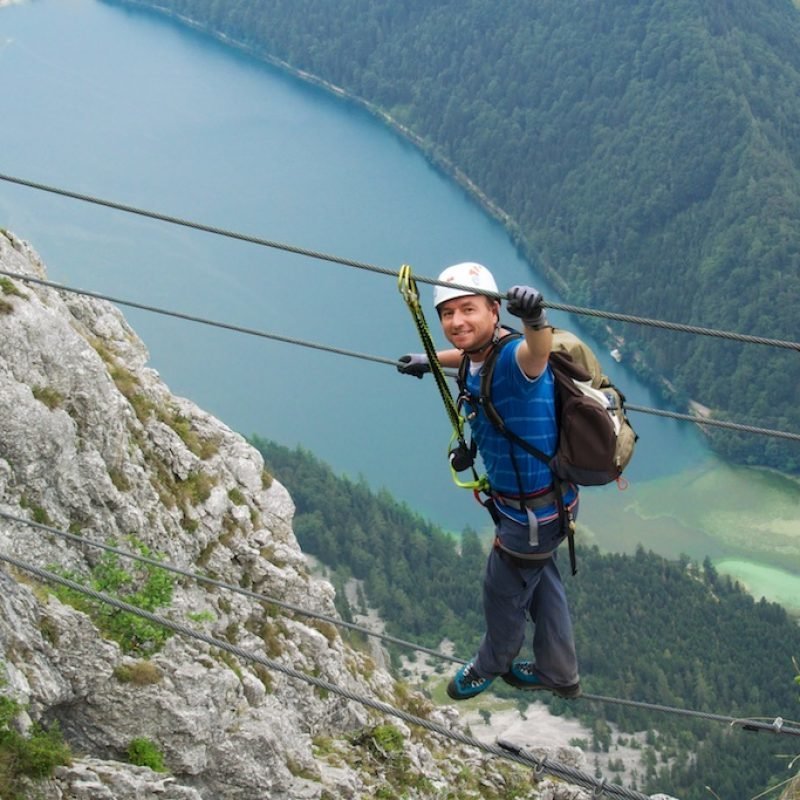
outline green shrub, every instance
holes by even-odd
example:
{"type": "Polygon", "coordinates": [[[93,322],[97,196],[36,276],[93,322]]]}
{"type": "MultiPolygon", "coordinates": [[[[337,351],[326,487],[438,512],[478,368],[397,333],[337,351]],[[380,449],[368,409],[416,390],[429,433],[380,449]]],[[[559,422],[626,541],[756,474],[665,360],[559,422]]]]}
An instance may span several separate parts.
{"type": "Polygon", "coordinates": [[[58,391],[50,387],[46,387],[34,386],[32,390],[34,398],[41,402],[51,410],[54,410],[62,405],[64,397],[58,391]]]}
{"type": "Polygon", "coordinates": [[[140,392],[136,391],[140,388],[140,383],[138,379],[131,371],[124,367],[117,364],[110,365],[109,373],[114,381],[118,389],[129,401],[140,392]]]}
{"type": "Polygon", "coordinates": [[[163,755],[153,741],[144,737],[137,737],[128,744],[127,755],[128,762],[134,765],[148,767],[156,772],[166,772],[163,755]]]}
{"type": "MultiPolygon", "coordinates": [[[[174,576],[154,565],[131,561],[127,568],[122,565],[120,555],[107,552],[93,568],[87,583],[89,588],[109,595],[146,611],[152,612],[171,603],[174,586],[174,576]]],[[[158,651],[172,634],[172,631],[134,614],[120,610],[68,587],[59,586],[54,589],[55,594],[63,601],[89,614],[103,635],[117,642],[124,652],[148,655],[158,651]]],[[[145,544],[132,536],[127,538],[130,548],[151,559],[153,555],[145,544]]],[[[65,573],[53,566],[53,570],[76,582],[84,582],[79,575],[65,573]]]]}
{"type": "Polygon", "coordinates": [[[39,621],[39,628],[44,639],[53,647],[57,647],[59,642],[59,630],[55,622],[50,618],[42,616],[39,621]]]}
{"type": "Polygon", "coordinates": [[[118,665],[113,672],[115,678],[121,683],[129,683],[135,686],[142,686],[155,684],[160,682],[162,678],[162,673],[158,666],[150,661],[142,660],[130,665],[118,665]]]}
{"type": "Polygon", "coordinates": [[[242,492],[238,488],[234,487],[228,491],[228,496],[232,503],[236,505],[246,505],[246,500],[242,492]]]}
{"type": "Polygon", "coordinates": [[[6,295],[14,295],[27,300],[27,295],[19,289],[17,287],[7,276],[0,276],[0,292],[6,295]]]}
{"type": "Polygon", "coordinates": [[[184,510],[181,520],[181,527],[189,533],[195,533],[199,527],[199,520],[188,517],[184,510]]]}
{"type": "Polygon", "coordinates": [[[400,753],[403,751],[404,738],[399,729],[389,724],[379,725],[372,729],[371,735],[372,741],[379,751],[385,754],[400,753]]]}
{"type": "Polygon", "coordinates": [[[219,437],[211,437],[203,440],[191,426],[191,421],[185,417],[174,407],[166,409],[161,409],[158,415],[160,420],[174,430],[192,453],[203,460],[207,460],[219,451],[219,437]]]}
{"type": "Polygon", "coordinates": [[[205,610],[200,612],[191,612],[187,614],[187,618],[193,622],[198,623],[209,622],[213,622],[216,618],[214,614],[208,610],[205,610]]]}
{"type": "Polygon", "coordinates": [[[52,525],[52,522],[47,512],[43,507],[31,502],[24,494],[20,499],[20,506],[31,511],[34,522],[44,525],[52,525]]]}
{"type": "Polygon", "coordinates": [[[119,492],[126,492],[131,489],[131,485],[121,468],[116,467],[111,467],[108,471],[109,477],[112,483],[119,492]]]}
{"type": "Polygon", "coordinates": [[[138,393],[133,393],[128,399],[139,421],[144,424],[149,419],[152,414],[154,409],[154,404],[144,394],[138,393]]]}
{"type": "Polygon", "coordinates": [[[28,735],[24,736],[10,726],[21,708],[17,702],[5,696],[0,696],[0,796],[5,800],[25,800],[24,778],[42,779],[52,775],[56,766],[70,763],[71,757],[70,750],[63,740],[59,726],[55,724],[47,729],[35,723],[28,735]]]}
{"type": "Polygon", "coordinates": [[[211,491],[215,483],[215,479],[203,472],[191,472],[184,481],[176,481],[175,487],[176,493],[176,498],[181,506],[188,504],[197,505],[205,501],[210,497],[211,491]]]}

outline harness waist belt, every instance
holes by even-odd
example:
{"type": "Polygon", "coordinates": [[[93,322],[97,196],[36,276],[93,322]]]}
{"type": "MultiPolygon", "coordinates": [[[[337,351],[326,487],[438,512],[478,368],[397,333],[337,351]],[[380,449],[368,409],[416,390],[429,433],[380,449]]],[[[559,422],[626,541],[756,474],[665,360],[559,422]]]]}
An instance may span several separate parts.
{"type": "MultiPolygon", "coordinates": [[[[532,510],[544,508],[553,505],[557,503],[557,494],[555,488],[544,493],[532,495],[523,498],[503,495],[494,491],[492,495],[493,498],[502,504],[523,512],[526,508],[532,510]]],[[[562,498],[569,488],[569,484],[563,484],[562,493],[562,498]]]]}
{"type": "Polygon", "coordinates": [[[538,553],[529,553],[523,554],[511,551],[501,545],[498,544],[497,547],[503,554],[511,557],[515,560],[528,562],[543,561],[548,559],[552,556],[553,551],[538,553]]]}
{"type": "Polygon", "coordinates": [[[553,551],[538,553],[534,553],[522,554],[510,551],[500,545],[499,540],[495,540],[495,545],[501,557],[509,561],[519,568],[529,568],[537,566],[543,566],[545,562],[551,559],[553,555],[553,551]]]}

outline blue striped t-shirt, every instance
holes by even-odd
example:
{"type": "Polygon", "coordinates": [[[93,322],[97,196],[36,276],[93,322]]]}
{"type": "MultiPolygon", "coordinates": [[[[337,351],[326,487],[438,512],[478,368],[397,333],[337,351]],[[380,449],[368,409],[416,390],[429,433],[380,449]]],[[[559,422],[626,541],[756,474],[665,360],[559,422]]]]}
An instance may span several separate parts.
{"type": "MultiPolygon", "coordinates": [[[[549,455],[555,452],[558,438],[554,394],[554,376],[549,365],[541,375],[534,379],[527,377],[516,360],[517,349],[524,340],[520,337],[501,348],[495,363],[491,392],[492,402],[508,428],[538,449],[549,455]]],[[[520,487],[511,457],[512,448],[521,481],[523,493],[529,495],[548,488],[553,484],[553,475],[546,464],[498,432],[477,402],[468,408],[469,412],[477,412],[469,423],[492,488],[501,494],[516,496],[520,495],[520,487]]],[[[473,397],[478,398],[480,394],[480,370],[474,372],[470,369],[467,379],[467,388],[473,397]]],[[[537,520],[541,523],[557,518],[557,506],[553,505],[536,511],[537,520]]],[[[518,521],[527,523],[526,513],[504,506],[500,510],[518,521]]],[[[578,493],[573,487],[565,499],[571,506],[578,493]]]]}

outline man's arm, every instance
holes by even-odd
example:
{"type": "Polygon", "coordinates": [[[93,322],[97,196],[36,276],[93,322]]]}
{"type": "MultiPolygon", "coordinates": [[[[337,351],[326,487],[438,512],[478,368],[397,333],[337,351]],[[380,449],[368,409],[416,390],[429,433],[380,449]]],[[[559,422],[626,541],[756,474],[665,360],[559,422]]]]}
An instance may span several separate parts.
{"type": "Polygon", "coordinates": [[[448,367],[459,368],[463,355],[462,351],[454,348],[450,348],[452,349],[437,351],[437,356],[440,363],[443,367],[448,367]]]}
{"type": "Polygon", "coordinates": [[[521,369],[530,378],[538,377],[546,368],[552,345],[553,334],[546,317],[542,294],[532,287],[522,286],[514,286],[508,292],[507,309],[509,313],[521,318],[524,326],[524,340],[517,350],[516,356],[521,369]]]}
{"type": "Polygon", "coordinates": [[[524,332],[525,340],[518,348],[516,354],[517,360],[524,373],[530,378],[538,377],[546,368],[551,350],[553,337],[552,328],[548,327],[538,330],[529,329],[526,325],[524,332]]]}

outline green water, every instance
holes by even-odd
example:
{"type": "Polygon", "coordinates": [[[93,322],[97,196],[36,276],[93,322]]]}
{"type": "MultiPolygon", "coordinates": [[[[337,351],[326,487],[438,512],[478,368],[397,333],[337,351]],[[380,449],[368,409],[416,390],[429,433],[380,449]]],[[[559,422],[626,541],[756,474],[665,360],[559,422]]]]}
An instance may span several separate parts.
{"type": "Polygon", "coordinates": [[[674,475],[633,484],[623,493],[613,489],[584,492],[585,539],[608,551],[631,552],[639,545],[671,558],[686,554],[697,561],[709,556],[719,571],[737,579],[757,596],[763,596],[800,614],[800,483],[773,472],[726,465],[713,457],[701,465],[674,475]]]}
{"type": "Polygon", "coordinates": [[[717,571],[728,575],[741,584],[757,599],[763,597],[769,601],[781,604],[793,615],[800,616],[800,586],[797,575],[783,570],[765,566],[747,561],[727,559],[716,563],[717,571]]]}

